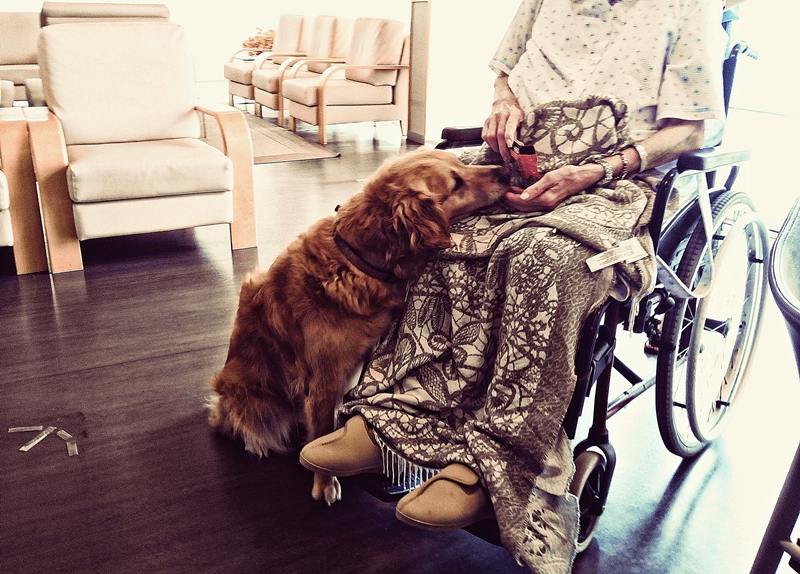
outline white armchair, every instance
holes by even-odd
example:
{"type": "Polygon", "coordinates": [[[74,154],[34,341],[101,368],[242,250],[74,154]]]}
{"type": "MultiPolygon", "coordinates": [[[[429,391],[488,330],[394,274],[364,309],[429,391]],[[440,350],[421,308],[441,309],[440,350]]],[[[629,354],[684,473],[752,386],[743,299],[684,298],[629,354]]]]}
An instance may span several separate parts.
{"type": "MultiPolygon", "coordinates": [[[[330,124],[372,121],[390,121],[399,120],[403,135],[407,133],[409,86],[409,38],[405,33],[403,23],[390,20],[367,18],[359,18],[354,23],[352,36],[345,64],[331,64],[320,76],[287,78],[282,84],[283,97],[288,101],[288,113],[290,117],[289,129],[296,130],[296,119],[318,126],[318,141],[322,144],[327,143],[326,126],[330,124]]],[[[300,71],[310,64],[312,60],[305,60],[296,66],[300,71]]]]}
{"type": "Polygon", "coordinates": [[[228,80],[229,92],[229,104],[233,106],[235,95],[249,101],[254,99],[254,87],[252,81],[252,72],[258,68],[278,68],[283,61],[292,57],[304,56],[311,27],[305,25],[305,18],[299,15],[289,14],[281,14],[275,35],[271,51],[259,53],[253,60],[241,59],[241,54],[252,52],[252,48],[243,48],[236,51],[224,66],[224,77],[228,80]]]}
{"type": "Polygon", "coordinates": [[[167,22],[107,22],[63,24],[43,28],[40,35],[39,63],[48,110],[37,107],[26,111],[51,271],[55,273],[83,268],[79,241],[94,238],[188,228],[220,223],[230,224],[232,249],[256,246],[252,169],[252,146],[246,121],[241,111],[225,106],[197,106],[192,63],[181,26],[167,22]],[[199,140],[200,124],[197,111],[213,116],[219,122],[225,146],[225,154],[199,140]]]}
{"type": "Polygon", "coordinates": [[[306,56],[285,59],[277,65],[272,61],[263,60],[252,72],[252,82],[254,89],[255,114],[262,117],[262,106],[278,111],[278,126],[284,126],[284,99],[282,95],[282,83],[285,78],[296,77],[297,73],[290,68],[306,58],[310,61],[299,74],[302,77],[317,77],[329,67],[330,63],[344,63],[350,44],[353,22],[350,20],[333,16],[317,16],[313,20],[308,48],[306,56]]]}

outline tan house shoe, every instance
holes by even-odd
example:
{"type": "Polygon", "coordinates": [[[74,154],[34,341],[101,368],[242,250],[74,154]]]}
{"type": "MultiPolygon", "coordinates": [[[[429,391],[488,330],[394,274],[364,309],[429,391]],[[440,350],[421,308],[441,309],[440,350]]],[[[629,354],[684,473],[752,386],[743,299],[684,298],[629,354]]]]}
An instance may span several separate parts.
{"type": "Polygon", "coordinates": [[[438,531],[456,530],[493,516],[493,509],[488,496],[481,485],[479,477],[468,467],[457,462],[447,466],[438,474],[402,498],[397,504],[396,517],[404,523],[422,529],[438,531]]]}

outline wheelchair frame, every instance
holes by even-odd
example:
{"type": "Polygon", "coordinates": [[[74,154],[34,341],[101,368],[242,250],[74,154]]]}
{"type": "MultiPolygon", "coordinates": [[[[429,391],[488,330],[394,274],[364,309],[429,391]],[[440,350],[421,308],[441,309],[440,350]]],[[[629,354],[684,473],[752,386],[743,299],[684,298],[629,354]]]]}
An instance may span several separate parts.
{"type": "MultiPolygon", "coordinates": [[[[668,421],[667,411],[673,407],[691,410],[684,404],[678,404],[672,396],[674,389],[664,389],[665,363],[675,363],[670,357],[679,351],[684,353],[683,362],[694,360],[686,356],[696,335],[692,326],[692,338],[684,340],[683,324],[691,325],[687,301],[676,298],[660,283],[631,314],[632,301],[607,300],[587,318],[581,331],[575,363],[576,386],[563,423],[567,436],[574,441],[586,400],[594,389],[592,422],[586,437],[574,447],[576,470],[570,491],[578,497],[581,515],[578,551],[583,551],[593,539],[598,520],[605,507],[616,463],[616,454],[609,440],[607,421],[637,397],[656,385],[659,429],[667,449],[680,456],[691,457],[703,450],[714,439],[701,435],[694,444],[683,445],[668,421]],[[615,355],[617,332],[620,326],[636,333],[645,332],[658,346],[658,367],[655,373],[645,377],[640,376],[615,355]],[[659,340],[658,317],[678,312],[679,330],[674,341],[659,340]],[[611,378],[614,369],[632,385],[619,396],[611,398],[611,378]]],[[[765,224],[757,217],[746,194],[732,190],[742,163],[749,159],[749,151],[723,151],[717,148],[707,148],[683,154],[657,187],[654,208],[649,230],[656,252],[664,261],[676,263],[689,259],[690,273],[684,278],[692,289],[698,267],[708,264],[703,246],[711,246],[712,240],[706,240],[697,193],[666,222],[667,203],[678,181],[686,177],[704,177],[715,217],[726,214],[738,205],[751,212],[744,223],[750,227],[747,261],[755,269],[752,295],[750,314],[739,317],[738,333],[746,320],[748,336],[743,345],[732,350],[732,354],[743,353],[743,362],[737,360],[734,385],[729,396],[716,401],[722,412],[719,419],[726,418],[747,368],[757,333],[766,296],[768,242],[765,224]],[[722,186],[714,187],[718,172],[729,167],[731,172],[722,186]]],[[[447,127],[437,150],[481,145],[481,127],[447,127]]],[[[357,479],[362,487],[383,501],[395,500],[415,486],[391,484],[374,476],[357,479]]],[[[756,53],[742,41],[734,46],[723,67],[725,109],[727,113],[737,61],[744,54],[756,60],[756,53]]],[[[496,521],[489,519],[464,528],[469,532],[494,544],[500,544],[496,521]]],[[[721,255],[728,235],[724,235],[723,222],[714,220],[713,243],[721,255]]],[[[694,352],[700,353],[695,342],[694,352]]]]}

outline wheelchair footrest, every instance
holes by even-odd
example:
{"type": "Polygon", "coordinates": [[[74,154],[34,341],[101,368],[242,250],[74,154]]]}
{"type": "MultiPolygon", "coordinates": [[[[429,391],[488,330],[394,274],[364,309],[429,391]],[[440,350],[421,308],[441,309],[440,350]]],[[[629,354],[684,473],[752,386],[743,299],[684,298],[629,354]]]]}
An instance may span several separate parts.
{"type": "Polygon", "coordinates": [[[370,473],[366,473],[346,478],[345,480],[354,482],[360,488],[376,498],[384,502],[396,502],[413,488],[410,484],[397,484],[383,474],[370,473]]]}

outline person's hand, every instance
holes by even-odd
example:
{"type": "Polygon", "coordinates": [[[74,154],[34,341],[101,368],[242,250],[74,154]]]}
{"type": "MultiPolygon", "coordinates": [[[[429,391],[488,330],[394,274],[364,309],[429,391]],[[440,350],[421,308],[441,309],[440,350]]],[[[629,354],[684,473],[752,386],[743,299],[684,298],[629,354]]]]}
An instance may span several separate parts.
{"type": "Polygon", "coordinates": [[[604,177],[604,171],[602,167],[596,164],[588,164],[583,166],[565,166],[546,173],[541,179],[526,189],[515,187],[505,195],[504,202],[519,211],[529,212],[534,211],[550,211],[565,199],[574,195],[590,187],[604,177]]]}
{"type": "Polygon", "coordinates": [[[489,117],[485,121],[482,132],[482,139],[495,151],[501,154],[505,162],[510,161],[510,149],[517,136],[517,130],[525,115],[516,98],[508,87],[507,77],[499,77],[495,85],[495,97],[489,117]]]}

